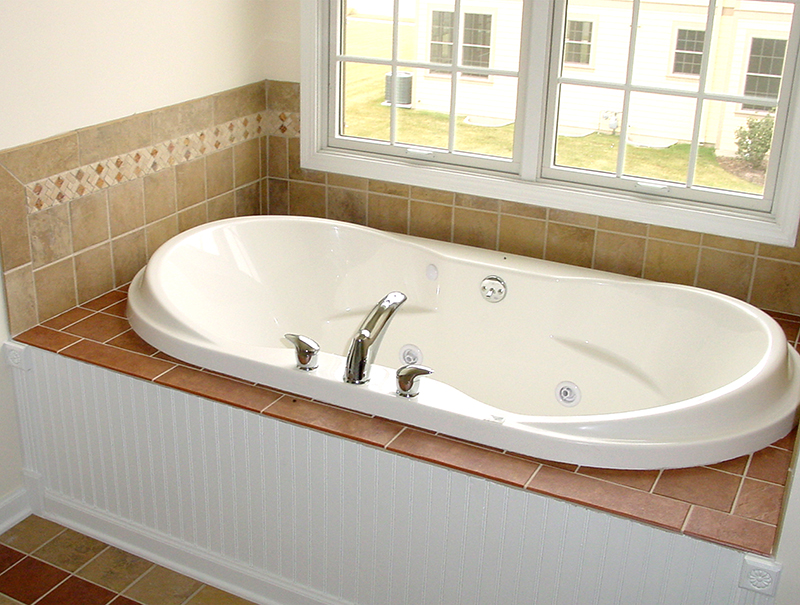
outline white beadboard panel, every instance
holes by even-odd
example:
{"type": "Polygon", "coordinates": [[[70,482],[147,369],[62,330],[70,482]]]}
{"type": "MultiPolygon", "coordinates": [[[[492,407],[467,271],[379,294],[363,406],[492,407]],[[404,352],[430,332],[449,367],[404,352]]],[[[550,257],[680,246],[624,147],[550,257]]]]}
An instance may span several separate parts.
{"type": "Polygon", "coordinates": [[[387,452],[166,388],[34,349],[32,371],[15,370],[25,445],[25,470],[44,494],[42,514],[257,602],[306,605],[494,604],[615,605],[620,603],[770,605],[773,599],[737,588],[741,552],[387,452]]]}

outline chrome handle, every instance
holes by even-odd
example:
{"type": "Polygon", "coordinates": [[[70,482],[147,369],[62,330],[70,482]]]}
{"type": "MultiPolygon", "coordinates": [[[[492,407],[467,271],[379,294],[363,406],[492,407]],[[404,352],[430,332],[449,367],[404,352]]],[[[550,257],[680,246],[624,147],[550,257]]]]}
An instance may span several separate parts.
{"type": "Polygon", "coordinates": [[[318,366],[318,355],[320,347],[315,341],[308,337],[299,334],[287,333],[284,337],[291,342],[295,348],[298,369],[309,371],[316,369],[318,366]]]}
{"type": "Polygon", "coordinates": [[[417,396],[419,392],[419,383],[418,378],[421,376],[432,374],[433,370],[425,366],[412,364],[399,368],[396,373],[397,385],[396,395],[409,398],[417,396]]]}

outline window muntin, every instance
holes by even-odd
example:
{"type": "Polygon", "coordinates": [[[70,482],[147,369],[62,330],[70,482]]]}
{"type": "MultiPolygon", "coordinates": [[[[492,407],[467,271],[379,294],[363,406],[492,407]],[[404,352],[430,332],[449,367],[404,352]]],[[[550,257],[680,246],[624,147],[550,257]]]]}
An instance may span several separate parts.
{"type": "Polygon", "coordinates": [[[431,35],[430,58],[431,63],[449,65],[453,63],[453,21],[454,13],[450,11],[433,10],[431,14],[431,35]]]}
{"type": "Polygon", "coordinates": [[[567,20],[564,49],[564,62],[585,65],[589,65],[591,61],[592,28],[594,24],[590,21],[567,20]]]}
{"type": "MultiPolygon", "coordinates": [[[[493,68],[517,83],[523,78],[519,108],[515,115],[514,158],[498,167],[512,175],[500,178],[500,172],[475,172],[471,167],[499,170],[496,164],[477,161],[468,153],[461,157],[451,151],[458,149],[453,143],[456,121],[452,115],[448,148],[444,154],[391,144],[373,155],[375,140],[343,136],[338,133],[338,118],[342,113],[342,92],[335,73],[343,70],[343,59],[392,67],[386,73],[403,70],[432,69],[428,61],[418,62],[419,53],[409,52],[407,45],[393,50],[392,61],[370,59],[371,53],[351,58],[341,48],[344,20],[339,15],[350,13],[357,0],[346,0],[347,8],[329,0],[301,0],[304,38],[303,67],[303,113],[306,126],[302,132],[302,162],[307,167],[381,179],[392,175],[389,180],[586,212],[773,243],[793,243],[799,214],[793,191],[800,189],[800,163],[792,159],[800,156],[800,120],[792,118],[788,127],[783,114],[798,112],[784,93],[793,90],[788,76],[794,74],[799,43],[790,34],[785,14],[792,13],[793,3],[780,0],[760,2],[785,19],[779,24],[762,24],[747,35],[745,43],[737,38],[737,53],[745,57],[730,70],[740,78],[735,95],[713,78],[707,79],[699,121],[713,120],[714,104],[741,109],[744,102],[776,104],[775,145],[770,155],[774,165],[782,165],[781,172],[769,169],[765,192],[774,191],[774,203],[740,211],[726,202],[700,200],[697,204],[676,187],[627,176],[621,180],[635,180],[629,196],[618,185],[596,187],[583,168],[574,169],[572,175],[552,177],[547,170],[553,166],[553,138],[552,89],[544,97],[542,85],[547,74],[545,45],[554,30],[564,32],[566,7],[556,0],[555,18],[548,14],[547,4],[524,1],[527,16],[518,19],[524,31],[523,70],[510,69],[492,49],[493,68]],[[787,37],[787,51],[779,101],[742,95],[750,37],[771,37],[775,34],[787,37]],[[323,39],[318,35],[333,24],[329,47],[319,46],[323,39]],[[454,170],[436,168],[453,159],[454,170]],[[398,161],[387,163],[379,158],[397,155],[398,161]]],[[[713,26],[690,17],[683,4],[671,22],[688,29],[706,29],[706,42],[716,34],[713,26]]],[[[666,43],[667,54],[661,65],[662,76],[670,73],[675,45],[675,29],[666,43]]],[[[618,92],[620,79],[617,73],[597,77],[596,90],[607,80],[609,89],[618,92]]],[[[713,180],[706,180],[701,166],[695,168],[695,190],[705,187],[713,192],[713,180]]],[[[622,129],[630,117],[605,111],[606,122],[622,129]]],[[[557,47],[550,73],[558,75],[564,37],[554,39],[557,47]]],[[[464,67],[456,64],[445,70],[451,83],[459,84],[464,67]]],[[[704,69],[713,72],[714,63],[725,53],[709,53],[704,69]]],[[[429,23],[421,24],[427,56],[430,42],[429,23]]],[[[677,85],[691,85],[698,77],[674,79],[677,85]]],[[[494,29],[502,29],[503,20],[492,10],[494,29]]],[[[398,38],[410,37],[402,19],[398,38]]],[[[457,91],[451,91],[454,107],[461,107],[457,91]]],[[[396,0],[402,9],[416,0],[396,0]]],[[[632,29],[630,22],[617,28],[621,32],[632,29]]],[[[495,31],[498,40],[514,38],[495,31]]],[[[617,35],[603,26],[604,37],[617,35]]],[[[642,62],[635,54],[634,73],[642,62]]],[[[584,96],[585,104],[595,103],[594,97],[584,96]]],[[[730,11],[718,4],[716,14],[730,11]]],[[[574,20],[587,20],[583,14],[570,17],[574,20]]],[[[669,93],[681,98],[683,91],[669,93]]],[[[392,106],[391,113],[403,113],[392,106]]],[[[627,48],[617,54],[628,55],[627,48]]],[[[697,155],[707,151],[703,145],[697,155]]]]}
{"type": "Polygon", "coordinates": [[[673,73],[684,75],[699,75],[701,69],[705,36],[705,31],[701,30],[682,29],[678,29],[673,64],[673,73]]]}
{"type": "MultiPolygon", "coordinates": [[[[750,52],[744,89],[745,96],[763,97],[774,99],[778,98],[786,51],[786,40],[781,39],[759,38],[754,37],[751,42],[750,52]]],[[[763,111],[771,111],[775,108],[774,104],[744,103],[741,108],[745,109],[763,111]]]]}

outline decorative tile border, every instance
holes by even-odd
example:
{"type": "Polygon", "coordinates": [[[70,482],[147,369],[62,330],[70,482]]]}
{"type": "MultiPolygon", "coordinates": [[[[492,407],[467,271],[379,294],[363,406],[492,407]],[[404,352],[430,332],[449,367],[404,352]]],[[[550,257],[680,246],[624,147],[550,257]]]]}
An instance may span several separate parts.
{"type": "Polygon", "coordinates": [[[252,138],[268,134],[299,136],[299,118],[297,114],[267,110],[220,124],[201,131],[141,148],[38,180],[25,185],[27,212],[33,213],[71,201],[109,187],[146,176],[176,165],[200,158],[209,153],[220,151],[252,138]]]}

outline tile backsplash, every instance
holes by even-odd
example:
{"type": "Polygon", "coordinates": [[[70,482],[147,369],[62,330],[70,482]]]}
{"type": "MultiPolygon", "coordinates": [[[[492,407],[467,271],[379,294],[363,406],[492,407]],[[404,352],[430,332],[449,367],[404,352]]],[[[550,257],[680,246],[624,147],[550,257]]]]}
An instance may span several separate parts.
{"type": "Polygon", "coordinates": [[[800,248],[786,248],[500,200],[302,169],[299,160],[299,86],[295,83],[266,81],[0,152],[0,242],[12,334],[16,334],[129,281],[159,245],[177,233],[204,222],[232,216],[263,213],[308,215],[344,220],[386,230],[514,253],[646,278],[700,286],[741,298],[766,309],[800,315],[800,248]]]}

